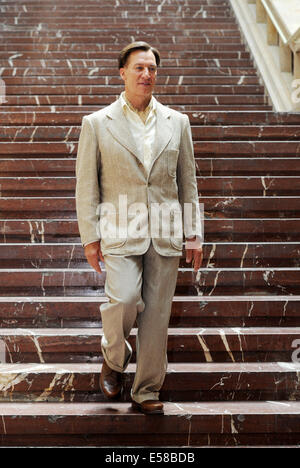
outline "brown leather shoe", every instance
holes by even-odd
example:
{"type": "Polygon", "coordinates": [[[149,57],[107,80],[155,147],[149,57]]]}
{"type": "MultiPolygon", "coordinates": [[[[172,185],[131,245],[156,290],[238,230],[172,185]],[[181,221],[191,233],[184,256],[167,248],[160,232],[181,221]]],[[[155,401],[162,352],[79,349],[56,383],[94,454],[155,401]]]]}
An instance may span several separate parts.
{"type": "Polygon", "coordinates": [[[115,371],[108,366],[105,360],[103,362],[100,378],[100,387],[102,391],[105,396],[111,399],[115,399],[120,395],[122,388],[122,373],[115,371]]]}
{"type": "Polygon", "coordinates": [[[158,400],[145,400],[144,402],[138,403],[134,401],[132,401],[132,407],[135,411],[136,410],[140,411],[145,414],[164,414],[163,405],[163,403],[158,400]]]}

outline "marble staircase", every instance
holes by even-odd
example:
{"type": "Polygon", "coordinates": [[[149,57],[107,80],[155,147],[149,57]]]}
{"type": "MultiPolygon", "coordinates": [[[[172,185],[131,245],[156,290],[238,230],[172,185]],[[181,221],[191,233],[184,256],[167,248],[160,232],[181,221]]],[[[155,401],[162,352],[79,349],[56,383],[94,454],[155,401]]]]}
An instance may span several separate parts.
{"type": "MultiPolygon", "coordinates": [[[[19,446],[298,446],[300,442],[300,318],[300,204],[299,113],[277,113],[272,110],[227,0],[119,0],[115,2],[74,0],[36,1],[5,0],[0,2],[0,75],[6,86],[6,99],[0,110],[0,446],[19,446]],[[155,96],[162,102],[188,115],[192,126],[199,197],[205,208],[205,240],[203,265],[197,274],[181,259],[170,324],[168,347],[169,366],[161,396],[166,403],[164,416],[146,416],[131,410],[129,393],[135,370],[135,354],[124,377],[124,393],[120,402],[107,402],[98,387],[102,359],[100,344],[102,331],[99,307],[106,298],[104,292],[105,273],[99,275],[90,268],[85,259],[77,227],[74,195],[77,146],[82,117],[112,102],[122,90],[116,61],[119,50],[131,40],[144,40],[158,47],[163,55],[155,96]]],[[[135,351],[135,328],[130,339],[135,351]]]]}

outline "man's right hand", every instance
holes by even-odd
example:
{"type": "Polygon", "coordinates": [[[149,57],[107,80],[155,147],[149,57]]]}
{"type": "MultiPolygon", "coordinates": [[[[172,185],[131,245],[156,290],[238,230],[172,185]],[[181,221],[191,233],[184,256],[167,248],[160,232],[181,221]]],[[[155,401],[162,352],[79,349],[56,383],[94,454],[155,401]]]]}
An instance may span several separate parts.
{"type": "Polygon", "coordinates": [[[84,247],[84,252],[89,264],[96,272],[101,273],[102,273],[100,266],[99,261],[100,260],[104,262],[104,259],[101,250],[100,245],[100,241],[96,241],[89,244],[84,247]]]}

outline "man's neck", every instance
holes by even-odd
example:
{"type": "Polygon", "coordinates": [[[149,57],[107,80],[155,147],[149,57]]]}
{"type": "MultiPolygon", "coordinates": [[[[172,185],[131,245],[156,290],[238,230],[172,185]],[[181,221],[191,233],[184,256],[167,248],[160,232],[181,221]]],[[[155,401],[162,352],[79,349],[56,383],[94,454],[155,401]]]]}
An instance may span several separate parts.
{"type": "Polygon", "coordinates": [[[146,98],[137,96],[130,96],[125,90],[125,96],[126,100],[130,103],[132,107],[139,111],[143,111],[146,109],[150,102],[152,96],[146,98]]]}

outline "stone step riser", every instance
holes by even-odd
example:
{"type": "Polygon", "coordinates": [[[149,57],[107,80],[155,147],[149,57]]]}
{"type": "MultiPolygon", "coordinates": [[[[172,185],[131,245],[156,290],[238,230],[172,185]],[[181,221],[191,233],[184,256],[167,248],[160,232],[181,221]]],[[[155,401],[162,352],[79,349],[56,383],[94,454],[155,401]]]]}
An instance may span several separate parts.
{"type": "MultiPolygon", "coordinates": [[[[255,160],[268,157],[281,157],[290,155],[293,159],[299,157],[299,145],[297,141],[291,141],[287,143],[283,141],[251,141],[247,142],[239,141],[203,141],[199,142],[195,141],[194,146],[195,158],[242,158],[248,159],[255,158],[255,160]]],[[[20,157],[20,155],[29,155],[29,159],[36,157],[40,158],[51,157],[61,158],[66,157],[71,157],[76,158],[78,143],[77,141],[69,141],[65,142],[27,142],[25,146],[22,142],[12,142],[0,143],[0,155],[2,159],[20,157]]],[[[34,127],[31,132],[34,132],[34,127]]]]}
{"type": "MultiPolygon", "coordinates": [[[[101,4],[97,9],[91,7],[88,12],[82,13],[76,8],[65,9],[63,8],[54,9],[48,8],[51,12],[51,16],[50,20],[55,20],[66,21],[71,18],[77,21],[84,19],[89,21],[118,18],[118,20],[143,17],[150,15],[158,16],[160,21],[163,14],[166,20],[170,17],[179,18],[183,18],[187,20],[199,12],[199,7],[196,5],[190,7],[171,5],[164,5],[160,8],[154,5],[141,6],[137,7],[133,5],[127,5],[125,10],[114,5],[113,9],[105,7],[101,4]]],[[[9,8],[5,7],[1,7],[1,11],[5,13],[7,19],[11,22],[16,17],[20,20],[27,22],[35,21],[39,22],[41,13],[35,9],[27,9],[27,11],[9,8]]],[[[222,18],[232,21],[232,17],[228,8],[213,6],[208,6],[201,10],[201,15],[197,15],[199,19],[204,18],[214,21],[218,21],[222,18]]]]}
{"type": "MultiPolygon", "coordinates": [[[[139,31],[139,39],[151,42],[155,46],[159,45],[165,41],[172,41],[174,44],[183,42],[187,39],[193,39],[201,44],[207,44],[209,39],[209,44],[218,44],[222,43],[243,46],[240,40],[240,34],[238,30],[221,30],[207,29],[203,30],[196,27],[192,29],[186,28],[184,32],[175,28],[171,23],[168,28],[163,29],[145,30],[139,31]]],[[[58,44],[67,44],[71,43],[78,44],[86,44],[89,46],[96,43],[105,44],[116,44],[121,46],[125,43],[129,43],[135,37],[136,33],[130,26],[126,28],[120,26],[118,30],[111,30],[103,27],[100,31],[82,30],[82,29],[75,34],[73,31],[60,29],[59,37],[57,37],[57,32],[44,30],[42,34],[36,34],[34,38],[34,43],[39,44],[51,43],[58,44]]],[[[0,39],[11,44],[32,44],[33,40],[31,31],[25,28],[18,28],[18,36],[14,31],[8,30],[3,35],[0,31],[0,39]]]]}
{"type": "MultiPolygon", "coordinates": [[[[115,68],[115,75],[118,74],[117,60],[109,58],[99,58],[99,57],[82,60],[81,58],[77,59],[69,59],[56,60],[49,58],[27,60],[21,57],[19,58],[11,58],[8,60],[2,59],[2,66],[5,67],[43,67],[44,70],[51,66],[54,71],[57,67],[59,73],[65,66],[65,68],[84,69],[87,71],[92,67],[111,68],[115,68]]],[[[209,58],[194,57],[190,58],[177,58],[161,59],[161,65],[162,69],[170,67],[175,67],[178,75],[178,67],[183,68],[196,67],[194,68],[205,67],[224,67],[229,66],[233,68],[244,67],[251,67],[251,61],[247,55],[248,59],[236,58],[237,59],[226,58],[226,51],[224,57],[215,61],[213,53],[209,54],[209,58]]]]}
{"type": "MultiPolygon", "coordinates": [[[[276,218],[278,211],[281,217],[294,218],[299,218],[300,215],[299,198],[295,196],[281,197],[272,196],[254,197],[207,197],[201,196],[198,201],[205,205],[205,216],[219,218],[276,218]]],[[[3,219],[24,219],[37,220],[46,217],[49,219],[76,219],[75,202],[74,197],[53,197],[31,198],[13,197],[7,198],[3,197],[0,201],[0,210],[3,219]]]]}
{"type": "MultiPolygon", "coordinates": [[[[181,329],[170,329],[168,340],[168,362],[212,363],[231,362],[241,363],[268,362],[280,362],[291,363],[299,341],[300,333],[299,328],[290,329],[286,328],[273,329],[267,328],[248,331],[246,329],[233,331],[224,329],[216,330],[212,329],[202,330],[201,334],[197,334],[195,329],[182,333],[181,329]]],[[[16,335],[12,329],[8,334],[3,328],[0,334],[2,349],[2,362],[11,363],[98,363],[103,361],[101,349],[101,336],[100,331],[91,329],[79,330],[71,335],[63,333],[63,330],[55,329],[55,334],[47,333],[42,335],[36,328],[29,331],[21,330],[16,335]]],[[[130,335],[129,340],[133,350],[132,362],[135,362],[135,335],[130,335]]]]}
{"type": "MultiPolygon", "coordinates": [[[[238,434],[233,430],[233,434],[221,433],[222,416],[216,417],[214,422],[220,429],[214,433],[190,433],[190,427],[186,427],[183,433],[157,433],[154,427],[150,429],[150,434],[118,434],[114,432],[112,437],[113,428],[104,433],[98,434],[99,429],[92,431],[86,428],[86,420],[83,426],[84,434],[70,434],[70,427],[82,427],[82,418],[78,416],[68,419],[59,415],[38,417],[33,430],[39,434],[23,434],[20,428],[15,435],[3,435],[0,442],[2,447],[36,447],[47,448],[60,447],[64,448],[81,447],[105,447],[110,457],[112,457],[110,450],[114,451],[114,447],[123,447],[128,457],[129,447],[135,447],[132,456],[137,456],[139,448],[143,451],[139,456],[145,456],[145,446],[150,453],[152,447],[166,447],[175,448],[188,446],[206,448],[298,448],[300,436],[294,429],[291,433],[282,430],[281,426],[288,425],[299,426],[299,419],[293,415],[284,419],[280,418],[278,432],[266,433],[253,433],[253,427],[259,426],[261,414],[253,418],[249,418],[252,426],[248,433],[238,434]],[[54,434],[46,434],[45,423],[49,420],[55,424],[60,419],[64,420],[64,433],[54,434]]],[[[33,415],[31,418],[19,417],[18,424],[22,427],[27,426],[33,419],[33,415]]],[[[209,413],[204,419],[203,424],[212,427],[212,417],[209,413]]],[[[177,414],[170,425],[166,427],[166,431],[176,425],[178,418],[177,414]]],[[[101,416],[90,425],[98,427],[103,421],[101,416]]],[[[7,424],[11,421],[13,426],[15,417],[6,417],[3,423],[7,424]]],[[[188,453],[181,455],[181,460],[187,460],[188,453]]],[[[136,427],[137,421],[132,419],[129,423],[136,427]]],[[[127,414],[131,409],[130,405],[126,404],[126,410],[127,414]]],[[[114,428],[118,424],[117,417],[114,421],[114,428]]],[[[159,453],[164,453],[167,459],[167,451],[159,453]]],[[[244,419],[244,415],[239,415],[240,418],[244,419]]],[[[119,464],[121,459],[116,457],[119,464]]],[[[112,411],[110,406],[107,411],[112,411]]],[[[191,454],[191,463],[193,459],[191,454]]]]}
{"type": "MultiPolygon", "coordinates": [[[[254,244],[215,243],[213,244],[206,242],[203,248],[203,260],[202,265],[205,269],[211,267],[216,268],[241,267],[245,268],[278,267],[300,267],[300,243],[291,243],[287,244],[277,243],[266,244],[262,243],[254,244]]],[[[85,268],[90,269],[84,254],[84,250],[81,245],[33,244],[25,244],[21,245],[11,244],[0,244],[0,269],[35,268],[61,268],[65,269],[80,268],[85,268]]],[[[187,268],[184,258],[180,258],[180,267],[187,268]]]]}
{"type": "MultiPolygon", "coordinates": [[[[17,75],[18,76],[26,76],[30,77],[39,76],[56,76],[59,71],[59,75],[68,77],[73,76],[82,76],[84,77],[93,75],[100,76],[110,76],[115,77],[119,76],[116,67],[101,67],[97,66],[83,67],[82,65],[78,67],[64,67],[60,66],[56,71],[54,67],[30,66],[26,67],[24,66],[12,67],[10,63],[10,67],[3,67],[1,76],[3,79],[17,75]]],[[[216,63],[212,63],[208,64],[207,61],[202,61],[203,65],[200,67],[180,67],[180,76],[220,76],[224,77],[224,75],[237,76],[241,77],[246,76],[251,77],[256,76],[255,70],[252,68],[239,66],[230,68],[229,64],[221,66],[217,66],[216,63]]],[[[178,77],[178,70],[177,66],[171,67],[164,66],[160,71],[160,76],[174,76],[178,77]]],[[[176,107],[176,102],[172,104],[176,107]]],[[[78,106],[74,110],[78,111],[78,106]]],[[[269,107],[270,111],[272,108],[270,105],[269,107]]],[[[12,111],[16,111],[16,109],[11,109],[12,111]]],[[[8,110],[6,106],[4,110],[8,110]]],[[[25,110],[30,110],[30,107],[25,110]]],[[[257,108],[252,109],[257,111],[257,108]]],[[[73,110],[68,108],[67,110],[73,110]]]]}
{"type": "MultiPolygon", "coordinates": [[[[62,313],[57,317],[37,315],[37,313],[31,314],[31,318],[20,315],[16,318],[14,313],[10,315],[5,309],[5,317],[0,316],[0,327],[5,328],[68,328],[102,328],[102,323],[99,317],[99,310],[96,318],[88,317],[82,310],[81,315],[72,317],[72,314],[67,315],[62,313]]],[[[288,317],[284,310],[281,316],[273,316],[271,311],[269,315],[247,316],[241,312],[240,315],[233,315],[223,314],[221,307],[217,310],[216,308],[210,315],[201,315],[201,325],[204,327],[268,327],[297,327],[299,324],[299,313],[296,312],[288,317]]],[[[180,316],[173,315],[170,319],[170,326],[197,327],[199,324],[199,317],[184,314],[180,316]]],[[[279,295],[278,300],[281,299],[279,295]]]]}
{"type": "MultiPolygon", "coordinates": [[[[185,4],[189,6],[197,5],[201,7],[206,6],[217,6],[228,7],[228,4],[226,0],[190,0],[185,4]]],[[[138,0],[130,0],[125,2],[127,6],[141,7],[141,2],[138,0]]],[[[38,9],[41,4],[37,3],[36,0],[29,0],[27,3],[30,8],[38,9]]],[[[46,0],[43,4],[42,12],[45,7],[47,11],[55,7],[52,2],[46,0]]],[[[66,0],[60,0],[59,5],[58,3],[57,8],[61,7],[69,9],[71,4],[66,0]]],[[[71,8],[80,8],[82,11],[83,7],[82,0],[75,0],[72,4],[71,8]]],[[[22,9],[23,2],[20,0],[14,1],[14,9],[16,5],[16,8],[22,9]]],[[[99,7],[99,3],[95,0],[89,2],[89,7],[93,7],[95,8],[99,7]]],[[[107,0],[100,4],[102,7],[106,7],[111,8],[111,3],[107,0]]],[[[146,5],[158,6],[156,0],[149,0],[146,5]]],[[[8,1],[4,1],[2,5],[11,7],[11,3],[8,1]]],[[[118,3],[119,8],[123,9],[124,5],[124,0],[118,3]]]]}
{"type": "MultiPolygon", "coordinates": [[[[81,57],[87,57],[90,52],[97,53],[97,58],[106,57],[118,57],[121,45],[112,43],[108,39],[102,38],[100,43],[95,44],[86,42],[82,43],[77,41],[72,43],[59,43],[51,42],[40,44],[35,44],[35,48],[32,52],[32,44],[20,43],[0,44],[0,52],[2,56],[7,58],[14,53],[22,53],[24,58],[24,53],[40,53],[47,54],[67,52],[72,57],[74,53],[81,57]]],[[[245,45],[230,42],[228,43],[220,43],[204,44],[203,38],[198,37],[176,37],[176,41],[174,44],[174,37],[163,36],[163,43],[160,43],[159,50],[163,58],[168,58],[180,56],[179,54],[183,54],[187,57],[189,56],[194,57],[196,53],[200,53],[214,51],[225,51],[233,53],[247,53],[245,45]]],[[[249,57],[249,55],[244,55],[244,57],[249,57]]],[[[156,36],[155,42],[158,41],[156,36]]]]}
{"type": "MultiPolygon", "coordinates": [[[[242,156],[231,159],[225,155],[221,158],[214,157],[210,159],[208,157],[196,158],[196,168],[197,176],[217,176],[236,177],[247,176],[249,177],[254,176],[268,179],[274,176],[284,177],[285,176],[300,176],[300,160],[296,157],[280,157],[273,158],[271,155],[269,158],[267,153],[260,156],[255,154],[255,157],[247,158],[242,156]]],[[[1,160],[0,162],[0,170],[1,168],[1,160]]]]}
{"type": "MultiPolygon", "coordinates": [[[[300,219],[286,219],[259,219],[255,218],[251,219],[226,219],[205,219],[205,241],[208,242],[267,242],[299,242],[300,219]]],[[[27,220],[20,219],[16,220],[8,219],[0,220],[0,243],[20,242],[33,243],[33,244],[49,242],[56,243],[64,243],[75,242],[80,243],[77,220],[53,220],[39,217],[35,220],[31,218],[27,220]]]]}
{"type": "MultiPolygon", "coordinates": [[[[119,51],[111,51],[92,50],[83,52],[77,51],[59,51],[61,50],[55,51],[20,51],[18,47],[18,54],[13,51],[0,51],[0,59],[7,65],[6,59],[7,60],[21,66],[22,61],[30,59],[34,61],[34,64],[39,65],[38,59],[42,59],[46,62],[56,59],[62,60],[65,67],[67,59],[72,64],[82,63],[82,60],[89,60],[93,59],[98,61],[103,60],[105,66],[116,63],[119,55],[119,51]],[[15,53],[19,57],[17,58],[9,59],[15,53]]],[[[223,50],[219,51],[215,50],[207,50],[199,51],[195,43],[188,51],[184,50],[186,46],[183,46],[179,49],[170,51],[171,44],[168,51],[161,51],[162,58],[161,61],[161,66],[171,66],[172,63],[176,64],[177,60],[193,60],[193,61],[201,59],[215,59],[250,60],[251,57],[249,52],[241,51],[223,50]],[[194,58],[196,54],[197,59],[194,58]]]]}
{"type": "MultiPolygon", "coordinates": [[[[90,86],[103,85],[107,86],[120,85],[120,80],[119,76],[99,76],[92,73],[92,77],[84,76],[69,77],[59,76],[45,76],[42,81],[40,77],[5,77],[6,88],[22,86],[27,87],[36,85],[53,86],[65,85],[65,88],[73,87],[76,89],[81,86],[86,85],[90,86]]],[[[156,82],[156,90],[158,85],[176,85],[180,84],[184,86],[189,85],[207,85],[207,78],[200,76],[191,76],[187,75],[173,76],[169,76],[158,74],[156,82]]],[[[233,77],[227,76],[210,76],[209,85],[238,85],[238,87],[260,85],[258,77],[253,76],[245,76],[240,85],[241,78],[237,76],[233,77]]],[[[69,114],[69,117],[79,125],[81,122],[80,115],[86,115],[79,110],[69,114]]],[[[62,113],[56,117],[60,120],[53,122],[58,125],[65,113],[62,113]]],[[[1,122],[7,116],[1,115],[1,122]]],[[[37,112],[37,117],[45,117],[42,115],[37,112]]],[[[14,120],[6,122],[8,126],[14,120]]],[[[49,114],[49,118],[52,119],[53,115],[49,114]]],[[[17,117],[15,113],[10,117],[17,117]]],[[[23,116],[23,112],[18,117],[20,118],[23,116]]]]}
{"type": "MultiPolygon", "coordinates": [[[[186,371],[175,370],[174,364],[167,374],[161,392],[161,399],[168,401],[232,401],[294,400],[299,398],[299,383],[297,370],[285,370],[282,362],[282,369],[270,371],[258,370],[244,370],[231,372],[219,370],[210,372],[193,369],[186,371]]],[[[21,371],[5,372],[0,366],[0,402],[41,402],[45,401],[70,402],[107,402],[99,387],[99,381],[101,366],[93,371],[57,371],[39,372],[33,364],[31,372],[30,366],[21,371]]],[[[132,386],[134,377],[134,368],[123,374],[124,389],[121,400],[131,402],[130,390],[132,386]]]]}
{"type": "Polygon", "coordinates": [[[254,178],[249,177],[245,178],[241,177],[224,177],[199,177],[197,181],[198,189],[202,196],[222,196],[237,197],[242,196],[256,196],[260,197],[267,196],[272,196],[276,197],[283,196],[296,196],[300,194],[300,178],[290,177],[263,176],[254,178]]]}
{"type": "MultiPolygon", "coordinates": [[[[180,7],[173,5],[162,5],[161,7],[153,5],[138,5],[139,7],[132,5],[127,5],[125,11],[122,5],[122,7],[114,4],[113,11],[107,6],[100,5],[99,8],[91,7],[88,12],[80,13],[79,8],[54,8],[50,6],[48,11],[51,11],[51,20],[60,19],[63,17],[68,16],[78,20],[82,19],[97,20],[103,18],[117,18],[122,19],[125,15],[128,17],[143,17],[147,14],[152,14],[161,16],[162,14],[166,17],[172,16],[173,17],[187,18],[199,13],[199,5],[186,7],[183,5],[180,7]]],[[[39,22],[41,13],[37,9],[28,7],[26,12],[20,8],[15,8],[7,6],[1,6],[1,10],[10,21],[16,17],[28,21],[35,20],[39,22]]],[[[224,18],[233,21],[228,7],[206,5],[204,10],[202,7],[200,18],[209,17],[210,20],[224,18]]]]}
{"type": "MultiPolygon", "coordinates": [[[[167,17],[162,20],[156,15],[152,16],[143,15],[130,18],[117,18],[113,17],[99,18],[91,18],[88,25],[91,29],[103,28],[107,30],[118,31],[123,28],[128,30],[136,35],[136,30],[135,25],[144,30],[153,30],[153,20],[158,20],[155,25],[155,30],[162,30],[168,27],[170,22],[172,22],[174,29],[179,28],[185,29],[189,31],[195,29],[201,25],[203,30],[211,30],[220,29],[230,31],[238,31],[237,23],[230,18],[215,17],[198,18],[197,22],[192,18],[183,18],[179,17],[175,18],[171,16],[167,17]]],[[[53,22],[48,16],[47,21],[47,28],[45,28],[47,33],[52,32],[55,34],[57,27],[63,32],[72,32],[76,37],[76,31],[81,32],[86,30],[79,18],[75,19],[71,18],[64,18],[60,20],[54,17],[53,22]]],[[[40,22],[33,19],[27,21],[23,18],[18,21],[17,30],[19,31],[31,29],[38,26],[40,22]]],[[[10,23],[7,20],[7,26],[16,27],[12,19],[10,23]]]]}
{"type": "MultiPolygon", "coordinates": [[[[299,268],[287,268],[229,268],[225,269],[211,268],[198,270],[197,279],[191,269],[179,270],[175,295],[204,295],[213,296],[237,294],[250,295],[265,295],[272,294],[279,295],[298,294],[299,290],[300,272],[299,268]]],[[[100,274],[91,271],[77,269],[45,270],[0,270],[1,285],[0,290],[0,296],[14,296],[23,295],[30,296],[91,296],[104,296],[105,271],[100,274]]]]}
{"type": "MultiPolygon", "coordinates": [[[[227,196],[231,197],[238,196],[284,196],[296,196],[300,194],[300,177],[266,176],[245,178],[236,176],[232,177],[228,176],[224,177],[203,177],[199,176],[197,181],[199,190],[202,196],[210,196],[218,197],[227,196]]],[[[62,177],[48,178],[29,178],[0,177],[1,193],[1,197],[17,197],[21,196],[32,197],[40,197],[45,196],[50,197],[75,196],[76,178],[64,176],[62,177]]]]}
{"type": "MultiPolygon", "coordinates": [[[[269,141],[276,140],[292,141],[294,140],[298,141],[300,136],[300,125],[287,127],[278,125],[276,126],[265,126],[262,131],[261,126],[230,126],[222,127],[202,125],[192,125],[192,131],[193,141],[206,141],[210,140],[222,142],[228,140],[233,141],[248,140],[258,141],[262,140],[267,145],[269,141]]],[[[64,126],[52,125],[50,121],[48,125],[37,125],[7,126],[2,126],[0,136],[2,141],[41,141],[45,140],[50,141],[55,141],[64,140],[67,136],[70,141],[78,139],[80,134],[80,125],[64,126]]],[[[177,88],[188,92],[189,87],[185,86],[178,86],[177,88]]],[[[189,88],[195,92],[202,87],[193,86],[189,88]]],[[[258,90],[255,86],[250,86],[249,89],[258,90]]],[[[175,87],[170,87],[172,91],[176,92],[175,87]]],[[[232,87],[233,94],[236,88],[232,87]]]]}
{"type": "MultiPolygon", "coordinates": [[[[201,315],[201,326],[248,326],[249,322],[256,326],[286,326],[290,321],[299,326],[300,304],[300,297],[286,296],[282,297],[278,296],[271,298],[267,296],[263,297],[248,297],[218,298],[203,296],[199,298],[195,297],[192,300],[174,297],[172,306],[170,326],[199,326],[199,310],[201,315]]],[[[9,302],[7,298],[1,299],[0,314],[1,328],[10,328],[19,323],[19,327],[32,328],[79,328],[97,328],[101,327],[100,305],[108,300],[105,296],[96,298],[64,298],[60,297],[54,298],[13,298],[9,302]]]]}
{"type": "MultiPolygon", "coordinates": [[[[269,180],[273,179],[279,181],[278,176],[282,180],[283,176],[287,176],[291,178],[300,176],[300,159],[294,158],[260,158],[242,159],[238,158],[230,160],[229,158],[200,159],[196,158],[196,175],[204,181],[209,178],[225,176],[228,181],[245,176],[252,178],[259,185],[264,186],[264,180],[269,180]]],[[[39,159],[30,159],[24,160],[20,159],[0,159],[0,178],[6,178],[5,183],[8,191],[9,187],[9,182],[8,178],[14,177],[17,182],[19,177],[46,178],[54,177],[59,178],[63,177],[68,178],[75,177],[75,161],[70,158],[61,160],[58,162],[57,158],[45,160],[39,159]]],[[[268,190],[268,194],[277,195],[272,190],[272,185],[267,189],[253,194],[254,195],[263,195],[268,190]]],[[[282,195],[292,195],[292,193],[282,193],[282,195]]],[[[48,182],[44,179],[44,185],[48,182]]],[[[30,196],[29,192],[26,196],[30,196]]]]}
{"type": "MultiPolygon", "coordinates": [[[[215,126],[217,131],[224,126],[244,126],[248,127],[248,132],[252,132],[251,128],[259,126],[261,130],[264,134],[269,132],[269,127],[278,126],[285,129],[290,136],[289,126],[295,126],[299,127],[299,115],[296,113],[279,113],[268,111],[231,111],[225,112],[218,109],[218,111],[189,111],[183,112],[188,116],[194,132],[194,127],[201,126],[205,133],[207,126],[215,126]]],[[[50,125],[54,126],[63,125],[81,125],[82,117],[87,113],[78,107],[72,111],[65,110],[58,113],[40,111],[37,106],[35,113],[26,107],[26,109],[20,110],[14,109],[12,113],[8,114],[4,113],[0,114],[0,121],[3,126],[14,125],[30,126],[35,125],[50,125]]],[[[69,80],[78,80],[82,84],[80,77],[54,77],[49,76],[45,79],[53,80],[53,84],[56,84],[56,80],[63,79],[65,84],[69,80]]],[[[257,77],[253,76],[246,76],[242,78],[244,84],[257,84],[257,77]]],[[[185,79],[201,80],[200,84],[207,84],[207,78],[196,76],[183,76],[183,84],[185,79]]],[[[32,84],[32,80],[36,78],[26,76],[26,78],[18,77],[20,84],[22,80],[28,80],[28,84],[32,84]]],[[[239,78],[231,75],[229,84],[238,84],[239,78]]],[[[218,76],[216,77],[211,77],[209,81],[213,84],[213,78],[219,82],[225,78],[218,76]]],[[[176,80],[177,85],[179,77],[174,75],[170,80],[176,80]]],[[[106,79],[97,76],[96,80],[106,79]]],[[[278,136],[283,137],[282,133],[277,132],[278,136]]],[[[165,79],[162,76],[157,79],[165,79]]],[[[86,76],[82,78],[87,80],[86,76]]],[[[115,77],[112,79],[120,79],[115,77]]]]}
{"type": "MultiPolygon", "coordinates": [[[[210,176],[208,177],[232,176],[233,178],[242,176],[271,178],[273,175],[281,177],[286,176],[294,176],[298,177],[300,174],[300,158],[280,158],[264,157],[265,155],[259,158],[216,158],[196,158],[196,169],[198,177],[210,176]]],[[[31,159],[30,157],[26,159],[0,159],[0,177],[57,177],[75,177],[75,170],[76,158],[31,159]]]]}
{"type": "MultiPolygon", "coordinates": [[[[69,94],[37,95],[20,96],[6,95],[6,101],[3,105],[4,108],[14,105],[18,106],[23,105],[29,106],[35,105],[39,106],[48,105],[91,105],[98,106],[111,104],[120,93],[116,90],[112,90],[110,94],[95,94],[91,95],[87,94],[69,94]]],[[[221,88],[218,93],[216,90],[216,96],[211,96],[207,93],[201,94],[189,94],[185,96],[184,94],[162,95],[160,99],[161,104],[171,105],[172,101],[176,105],[200,105],[209,104],[213,106],[223,105],[256,104],[265,104],[265,97],[262,89],[258,89],[258,92],[249,95],[239,94],[224,94],[221,88]],[[218,97],[217,103],[215,98],[218,97]]]]}
{"type": "MultiPolygon", "coordinates": [[[[45,95],[50,97],[60,95],[71,96],[77,93],[83,97],[87,95],[94,98],[101,96],[120,94],[124,88],[118,82],[119,86],[102,85],[98,86],[91,85],[87,87],[83,86],[54,86],[50,87],[41,85],[35,86],[6,86],[6,99],[8,100],[17,97],[21,98],[29,94],[38,96],[40,98],[45,95]]],[[[171,95],[177,96],[182,99],[181,95],[185,94],[189,103],[191,95],[195,100],[197,95],[205,95],[209,94],[218,95],[242,95],[249,94],[255,96],[264,95],[264,89],[262,86],[242,85],[233,86],[229,87],[227,83],[222,86],[214,85],[201,86],[193,85],[194,86],[180,85],[174,86],[169,84],[165,85],[157,85],[155,89],[155,93],[158,97],[164,99],[166,95],[171,95]]]]}

